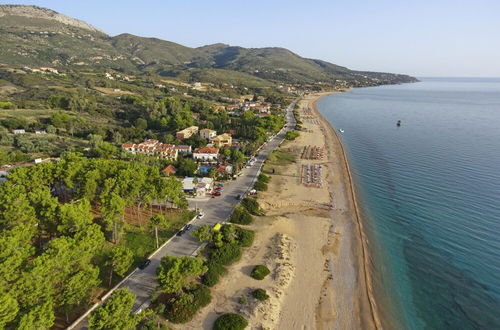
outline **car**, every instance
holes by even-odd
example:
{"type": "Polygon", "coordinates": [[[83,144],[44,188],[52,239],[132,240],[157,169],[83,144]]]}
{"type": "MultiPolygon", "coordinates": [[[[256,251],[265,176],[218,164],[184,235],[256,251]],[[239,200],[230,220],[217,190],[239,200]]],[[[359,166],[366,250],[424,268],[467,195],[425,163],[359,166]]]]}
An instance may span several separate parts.
{"type": "Polygon", "coordinates": [[[178,236],[182,236],[184,234],[184,230],[182,229],[178,231],[176,235],[178,236]]]}
{"type": "Polygon", "coordinates": [[[204,217],[206,215],[202,212],[200,212],[197,216],[198,219],[200,219],[204,217]]]}
{"type": "Polygon", "coordinates": [[[220,183],[219,183],[215,186],[220,187],[224,187],[224,184],[220,183]]]}
{"type": "Polygon", "coordinates": [[[142,270],[146,268],[151,262],[151,260],[149,259],[144,260],[141,264],[140,264],[138,268],[142,270]]]}
{"type": "Polygon", "coordinates": [[[242,194],[238,194],[236,197],[237,200],[242,200],[243,199],[243,195],[242,194]]]}
{"type": "Polygon", "coordinates": [[[192,227],[192,224],[188,224],[184,227],[183,231],[185,232],[189,231],[192,227]]]}
{"type": "Polygon", "coordinates": [[[212,196],[216,197],[221,196],[221,192],[220,191],[216,191],[212,193],[212,196]]]}
{"type": "Polygon", "coordinates": [[[215,191],[220,192],[224,191],[223,190],[223,188],[221,187],[217,187],[216,186],[215,191]]]}

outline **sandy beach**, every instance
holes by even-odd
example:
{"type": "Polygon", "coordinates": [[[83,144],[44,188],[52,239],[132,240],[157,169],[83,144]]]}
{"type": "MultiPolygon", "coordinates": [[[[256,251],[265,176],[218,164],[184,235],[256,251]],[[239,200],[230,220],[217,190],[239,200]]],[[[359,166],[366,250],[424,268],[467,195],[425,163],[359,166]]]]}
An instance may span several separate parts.
{"type": "Polygon", "coordinates": [[[329,93],[309,95],[300,102],[300,112],[303,128],[297,140],[284,143],[279,150],[296,158],[293,162],[269,162],[264,169],[271,178],[268,191],[259,193],[259,202],[267,216],[255,217],[254,223],[247,227],[256,231],[256,239],[252,247],[246,250],[241,260],[228,268],[228,274],[214,287],[212,303],[198,313],[192,321],[174,329],[210,329],[215,319],[222,313],[235,312],[242,314],[249,322],[251,329],[374,329],[381,328],[376,313],[376,306],[369,289],[369,275],[365,266],[366,249],[363,245],[363,233],[354,197],[348,165],[339,139],[332,127],[315,109],[316,100],[329,93]],[[272,274],[260,282],[248,276],[254,266],[259,264],[267,265],[272,274]],[[250,293],[257,288],[264,288],[271,297],[263,303],[254,299],[250,293]],[[241,304],[240,297],[245,297],[245,302],[241,304]]]}

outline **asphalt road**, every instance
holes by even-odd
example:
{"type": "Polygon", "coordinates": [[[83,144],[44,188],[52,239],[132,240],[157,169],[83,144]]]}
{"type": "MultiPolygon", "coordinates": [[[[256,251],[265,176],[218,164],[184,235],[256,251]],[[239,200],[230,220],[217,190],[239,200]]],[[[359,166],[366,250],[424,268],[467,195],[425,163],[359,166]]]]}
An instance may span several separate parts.
{"type": "MultiPolygon", "coordinates": [[[[168,255],[175,256],[191,256],[202,245],[195,238],[191,237],[189,233],[196,228],[207,224],[213,225],[219,222],[224,222],[230,215],[238,202],[237,195],[246,193],[253,185],[260,173],[260,169],[270,153],[276,149],[282,142],[287,131],[292,130],[295,126],[295,120],[293,116],[293,107],[295,103],[293,103],[287,108],[286,119],[287,127],[282,129],[279,133],[263,145],[255,157],[255,162],[251,167],[243,169],[240,176],[235,180],[230,181],[225,184],[221,196],[198,202],[190,201],[190,207],[193,208],[197,207],[205,213],[204,217],[191,222],[193,226],[191,230],[183,235],[174,237],[150,258],[151,262],[149,266],[143,270],[136,269],[119,287],[127,287],[136,297],[133,310],[138,311],[146,307],[149,303],[149,298],[157,286],[156,271],[160,263],[161,258],[168,255]]],[[[79,323],[67,329],[87,329],[87,318],[83,318],[79,323]]]]}

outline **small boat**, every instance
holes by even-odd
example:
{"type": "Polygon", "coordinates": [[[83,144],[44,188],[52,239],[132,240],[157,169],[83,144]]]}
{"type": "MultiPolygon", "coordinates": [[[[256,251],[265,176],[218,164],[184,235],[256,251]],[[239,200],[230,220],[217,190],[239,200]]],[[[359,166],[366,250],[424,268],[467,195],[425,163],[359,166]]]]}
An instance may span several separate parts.
{"type": "Polygon", "coordinates": [[[398,120],[396,125],[398,126],[396,127],[400,127],[401,125],[401,120],[398,120]]]}
{"type": "Polygon", "coordinates": [[[344,133],[344,130],[343,129],[339,129],[340,134],[341,133],[344,133]]]}

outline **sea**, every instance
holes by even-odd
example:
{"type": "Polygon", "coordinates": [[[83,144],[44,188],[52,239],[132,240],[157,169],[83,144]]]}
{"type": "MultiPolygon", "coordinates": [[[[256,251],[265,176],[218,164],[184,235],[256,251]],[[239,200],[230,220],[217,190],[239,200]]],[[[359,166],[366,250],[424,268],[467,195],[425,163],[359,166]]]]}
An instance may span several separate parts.
{"type": "Polygon", "coordinates": [[[383,322],[384,329],[500,329],[500,79],[460,78],[420,78],[418,83],[353,89],[345,93],[330,95],[319,100],[318,109],[337,131],[345,147],[366,232],[375,296],[383,322]]]}

